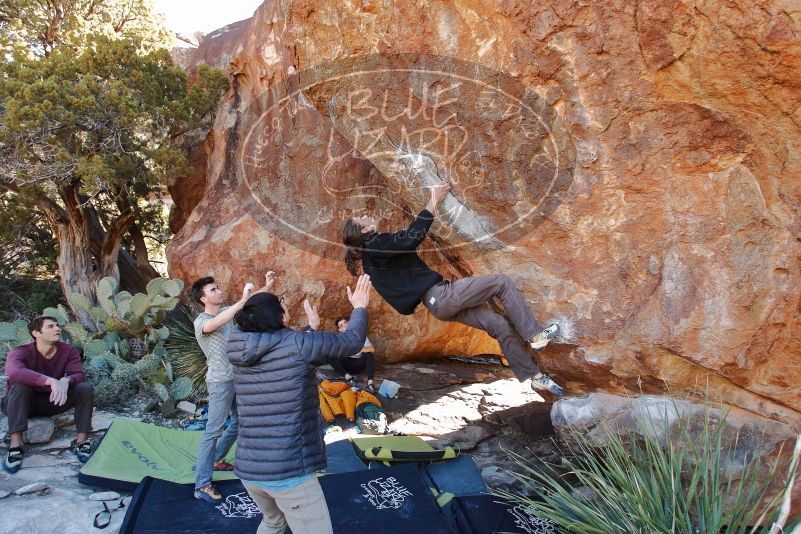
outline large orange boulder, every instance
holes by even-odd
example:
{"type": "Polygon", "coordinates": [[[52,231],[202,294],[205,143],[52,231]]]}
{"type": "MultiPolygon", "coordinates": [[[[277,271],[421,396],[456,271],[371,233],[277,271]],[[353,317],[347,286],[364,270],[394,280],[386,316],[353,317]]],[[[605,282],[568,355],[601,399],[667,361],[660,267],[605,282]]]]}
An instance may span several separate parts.
{"type": "MultiPolygon", "coordinates": [[[[353,281],[344,268],[339,237],[343,219],[364,211],[380,214],[384,230],[405,225],[425,203],[426,187],[449,179],[454,186],[423,255],[447,277],[503,272],[514,278],[540,320],[560,323],[562,335],[538,358],[545,369],[566,384],[568,393],[641,391],[708,392],[716,400],[794,427],[801,426],[801,105],[801,13],[785,1],[699,0],[492,2],[273,0],[265,2],[247,23],[203,41],[192,61],[225,63],[232,81],[205,144],[209,150],[203,194],[168,247],[170,275],[186,280],[212,273],[234,299],[243,285],[274,269],[297,317],[305,295],[319,305],[327,328],[349,308],[343,287],[353,281]]],[[[434,321],[421,306],[413,316],[401,317],[377,298],[371,305],[370,336],[384,362],[443,355],[499,352],[494,340],[464,326],[434,321]]]]}

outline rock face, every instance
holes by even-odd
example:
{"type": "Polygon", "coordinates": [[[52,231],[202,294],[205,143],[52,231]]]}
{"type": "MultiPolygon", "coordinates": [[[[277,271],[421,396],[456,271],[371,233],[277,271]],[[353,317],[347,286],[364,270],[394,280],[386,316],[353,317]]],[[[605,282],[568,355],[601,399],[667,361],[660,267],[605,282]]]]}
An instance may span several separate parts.
{"type": "MultiPolygon", "coordinates": [[[[257,282],[263,270],[274,269],[296,319],[306,294],[319,306],[326,330],[348,307],[343,286],[353,280],[344,269],[339,236],[344,218],[366,210],[381,215],[383,230],[405,225],[425,202],[425,187],[449,178],[455,185],[423,254],[446,277],[505,272],[514,278],[540,320],[560,323],[562,336],[538,357],[544,368],[565,383],[569,394],[601,390],[611,393],[708,390],[715,399],[785,424],[801,426],[801,253],[801,40],[801,11],[790,1],[698,0],[483,2],[269,0],[246,22],[203,41],[192,61],[227,65],[232,82],[206,141],[209,151],[203,195],[168,248],[171,275],[188,281],[211,273],[234,300],[245,281],[257,282]]],[[[371,304],[370,336],[385,362],[446,354],[498,353],[493,339],[461,325],[435,321],[421,306],[413,316],[401,317],[377,298],[371,304]]]]}

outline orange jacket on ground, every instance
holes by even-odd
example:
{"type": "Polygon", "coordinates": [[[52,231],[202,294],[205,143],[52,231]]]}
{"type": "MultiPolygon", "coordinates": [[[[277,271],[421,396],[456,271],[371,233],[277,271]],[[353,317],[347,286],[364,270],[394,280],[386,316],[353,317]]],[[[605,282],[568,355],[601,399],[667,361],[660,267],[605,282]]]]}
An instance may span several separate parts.
{"type": "Polygon", "coordinates": [[[355,421],[355,413],[358,405],[368,402],[381,406],[380,401],[373,395],[366,391],[354,392],[346,382],[332,382],[326,379],[321,382],[318,388],[321,414],[327,422],[333,421],[336,415],[345,415],[348,420],[355,421]]]}

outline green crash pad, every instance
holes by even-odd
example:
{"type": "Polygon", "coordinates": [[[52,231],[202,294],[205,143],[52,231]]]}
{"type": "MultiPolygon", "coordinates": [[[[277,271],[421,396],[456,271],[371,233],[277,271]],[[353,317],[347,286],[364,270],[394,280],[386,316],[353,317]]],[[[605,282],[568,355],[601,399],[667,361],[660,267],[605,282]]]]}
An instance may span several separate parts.
{"type": "MultiPolygon", "coordinates": [[[[79,482],[87,485],[124,490],[133,490],[144,477],[148,476],[181,484],[194,483],[196,456],[203,433],[169,429],[150,424],[121,418],[114,420],[89,460],[79,471],[79,482]]],[[[234,473],[229,471],[214,471],[213,480],[236,479],[234,473]]],[[[236,444],[226,456],[227,461],[233,463],[236,444]]]]}
{"type": "Polygon", "coordinates": [[[422,439],[416,436],[377,436],[375,437],[352,437],[352,442],[358,456],[365,461],[380,461],[387,462],[410,461],[414,462],[431,461],[455,458],[459,454],[451,446],[443,449],[435,449],[422,439]]]}

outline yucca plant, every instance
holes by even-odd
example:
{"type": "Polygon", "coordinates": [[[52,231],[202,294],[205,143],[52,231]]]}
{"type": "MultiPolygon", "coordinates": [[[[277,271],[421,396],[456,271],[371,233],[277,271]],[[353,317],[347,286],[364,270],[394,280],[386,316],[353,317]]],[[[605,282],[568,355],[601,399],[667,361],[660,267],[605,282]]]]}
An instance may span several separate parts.
{"type": "Polygon", "coordinates": [[[599,445],[592,443],[586,434],[574,434],[562,465],[549,472],[534,467],[522,456],[509,452],[522,471],[513,474],[526,489],[519,493],[497,490],[497,495],[524,507],[539,517],[549,519],[568,532],[606,534],[635,533],[720,534],[778,532],[774,524],[787,505],[801,447],[800,437],[786,480],[779,478],[778,461],[764,462],[754,455],[742,458],[731,435],[724,435],[726,414],[721,415],[707,405],[700,420],[681,416],[671,425],[668,416],[639,422],[647,430],[640,435],[622,435],[606,427],[607,441],[599,445]],[[574,486],[588,487],[590,496],[574,491],[574,486]],[[568,472],[565,477],[555,474],[566,468],[568,472]],[[527,495],[539,495],[536,500],[527,495]]]}
{"type": "Polygon", "coordinates": [[[206,358],[197,342],[194,331],[193,322],[197,314],[191,308],[181,307],[177,316],[169,325],[170,335],[166,343],[167,354],[176,376],[188,378],[192,383],[192,389],[191,396],[195,397],[203,394],[206,388],[205,377],[207,370],[207,362],[206,358]]]}

